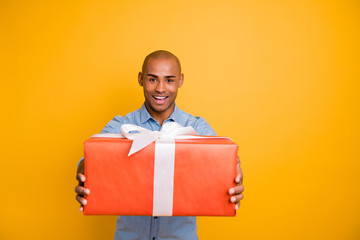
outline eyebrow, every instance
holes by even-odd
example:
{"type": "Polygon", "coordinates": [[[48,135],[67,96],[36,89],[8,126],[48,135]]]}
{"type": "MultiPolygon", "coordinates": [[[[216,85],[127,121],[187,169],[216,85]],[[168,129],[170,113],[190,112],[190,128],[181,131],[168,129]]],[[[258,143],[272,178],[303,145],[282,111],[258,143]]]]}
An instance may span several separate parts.
{"type": "MultiPolygon", "coordinates": [[[[150,77],[158,78],[158,76],[153,74],[147,74],[147,76],[152,76],[150,77]]],[[[177,78],[175,76],[171,75],[167,76],[164,77],[166,78],[177,78]]]]}
{"type": "Polygon", "coordinates": [[[151,74],[147,74],[147,76],[152,76],[150,77],[158,78],[158,76],[151,74]]]}

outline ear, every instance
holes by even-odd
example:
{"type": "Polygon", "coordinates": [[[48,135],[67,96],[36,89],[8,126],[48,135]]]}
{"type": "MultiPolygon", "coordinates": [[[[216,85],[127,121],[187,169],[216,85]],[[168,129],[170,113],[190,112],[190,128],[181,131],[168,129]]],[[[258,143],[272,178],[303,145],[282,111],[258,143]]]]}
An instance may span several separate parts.
{"type": "Polygon", "coordinates": [[[180,76],[179,83],[179,89],[182,85],[184,80],[184,75],[183,72],[180,76]]]}
{"type": "Polygon", "coordinates": [[[140,86],[143,86],[142,77],[142,72],[139,72],[138,77],[138,82],[140,86]]]}

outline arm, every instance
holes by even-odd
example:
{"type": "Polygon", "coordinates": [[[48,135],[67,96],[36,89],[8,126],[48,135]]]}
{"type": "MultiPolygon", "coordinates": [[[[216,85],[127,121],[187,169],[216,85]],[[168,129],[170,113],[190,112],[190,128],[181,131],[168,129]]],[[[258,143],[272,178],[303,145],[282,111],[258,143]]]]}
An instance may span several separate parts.
{"type": "MultiPolygon", "coordinates": [[[[76,199],[81,205],[79,209],[79,211],[83,211],[83,207],[88,203],[84,197],[84,196],[88,196],[90,194],[90,190],[88,188],[84,188],[84,182],[86,181],[86,177],[84,175],[84,158],[82,158],[78,164],[76,178],[78,182],[78,184],[75,188],[76,195],[76,199]]],[[[122,117],[118,116],[112,120],[102,129],[101,133],[117,133],[115,129],[120,129],[120,126],[123,124],[122,117]]]]}
{"type": "MultiPolygon", "coordinates": [[[[228,192],[230,196],[230,202],[235,203],[235,209],[238,210],[240,206],[240,202],[243,198],[244,196],[243,194],[244,188],[242,184],[243,182],[243,177],[242,170],[241,170],[239,157],[238,156],[237,163],[237,175],[234,180],[236,184],[236,187],[230,188],[228,192]]],[[[198,120],[194,127],[197,132],[201,135],[216,135],[216,134],[209,124],[202,118],[198,118],[198,120]]]]}

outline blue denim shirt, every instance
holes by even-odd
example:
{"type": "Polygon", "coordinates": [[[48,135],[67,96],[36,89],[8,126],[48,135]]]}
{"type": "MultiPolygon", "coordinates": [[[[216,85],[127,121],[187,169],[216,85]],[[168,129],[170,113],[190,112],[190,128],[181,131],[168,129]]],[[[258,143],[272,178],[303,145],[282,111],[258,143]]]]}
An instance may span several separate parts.
{"type": "MultiPolygon", "coordinates": [[[[156,240],[183,239],[188,240],[198,239],[197,232],[196,217],[163,217],[141,216],[118,216],[116,224],[116,229],[114,239],[119,240],[138,239],[143,240],[145,239],[156,240]]],[[[116,116],[103,128],[102,133],[120,133],[120,126],[124,124],[134,124],[153,131],[160,131],[161,127],[157,121],[149,114],[144,104],[143,104],[141,108],[124,116],[116,116]]],[[[188,126],[192,126],[199,135],[217,135],[214,131],[204,119],[200,117],[195,117],[181,110],[175,105],[174,111],[168,119],[163,123],[170,121],[174,121],[185,127],[188,126]]],[[[140,200],[137,204],[141,204],[140,200]]]]}

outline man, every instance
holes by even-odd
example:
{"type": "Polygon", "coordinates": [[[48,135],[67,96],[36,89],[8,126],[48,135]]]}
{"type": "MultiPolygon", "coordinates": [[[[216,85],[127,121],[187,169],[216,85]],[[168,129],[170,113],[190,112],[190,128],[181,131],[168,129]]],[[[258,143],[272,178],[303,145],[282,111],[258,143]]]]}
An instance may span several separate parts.
{"type": "MultiPolygon", "coordinates": [[[[192,126],[199,135],[216,135],[214,131],[204,119],[199,117],[194,117],[182,111],[176,106],[175,101],[178,89],[182,86],[184,80],[184,76],[181,72],[181,66],[177,57],[168,51],[159,50],[150,54],[145,58],[142,69],[138,76],[138,83],[144,89],[145,102],[140,109],[125,116],[126,117],[117,116],[106,125],[101,133],[119,133],[121,125],[127,123],[134,124],[148,129],[154,131],[159,131],[164,122],[174,121],[185,127],[192,126]]],[[[115,239],[184,239],[188,240],[197,239],[196,217],[162,217],[140,216],[118,216],[115,234],[115,239]]],[[[83,174],[84,165],[82,160],[78,167],[77,179],[80,184],[74,189],[77,194],[76,199],[81,203],[80,212],[87,203],[83,196],[90,195],[90,190],[83,187],[83,184],[86,180],[83,174]]],[[[238,162],[238,174],[235,179],[237,186],[229,189],[229,201],[236,203],[236,209],[239,209],[240,201],[243,197],[242,174],[240,167],[240,162],[238,162]]]]}

